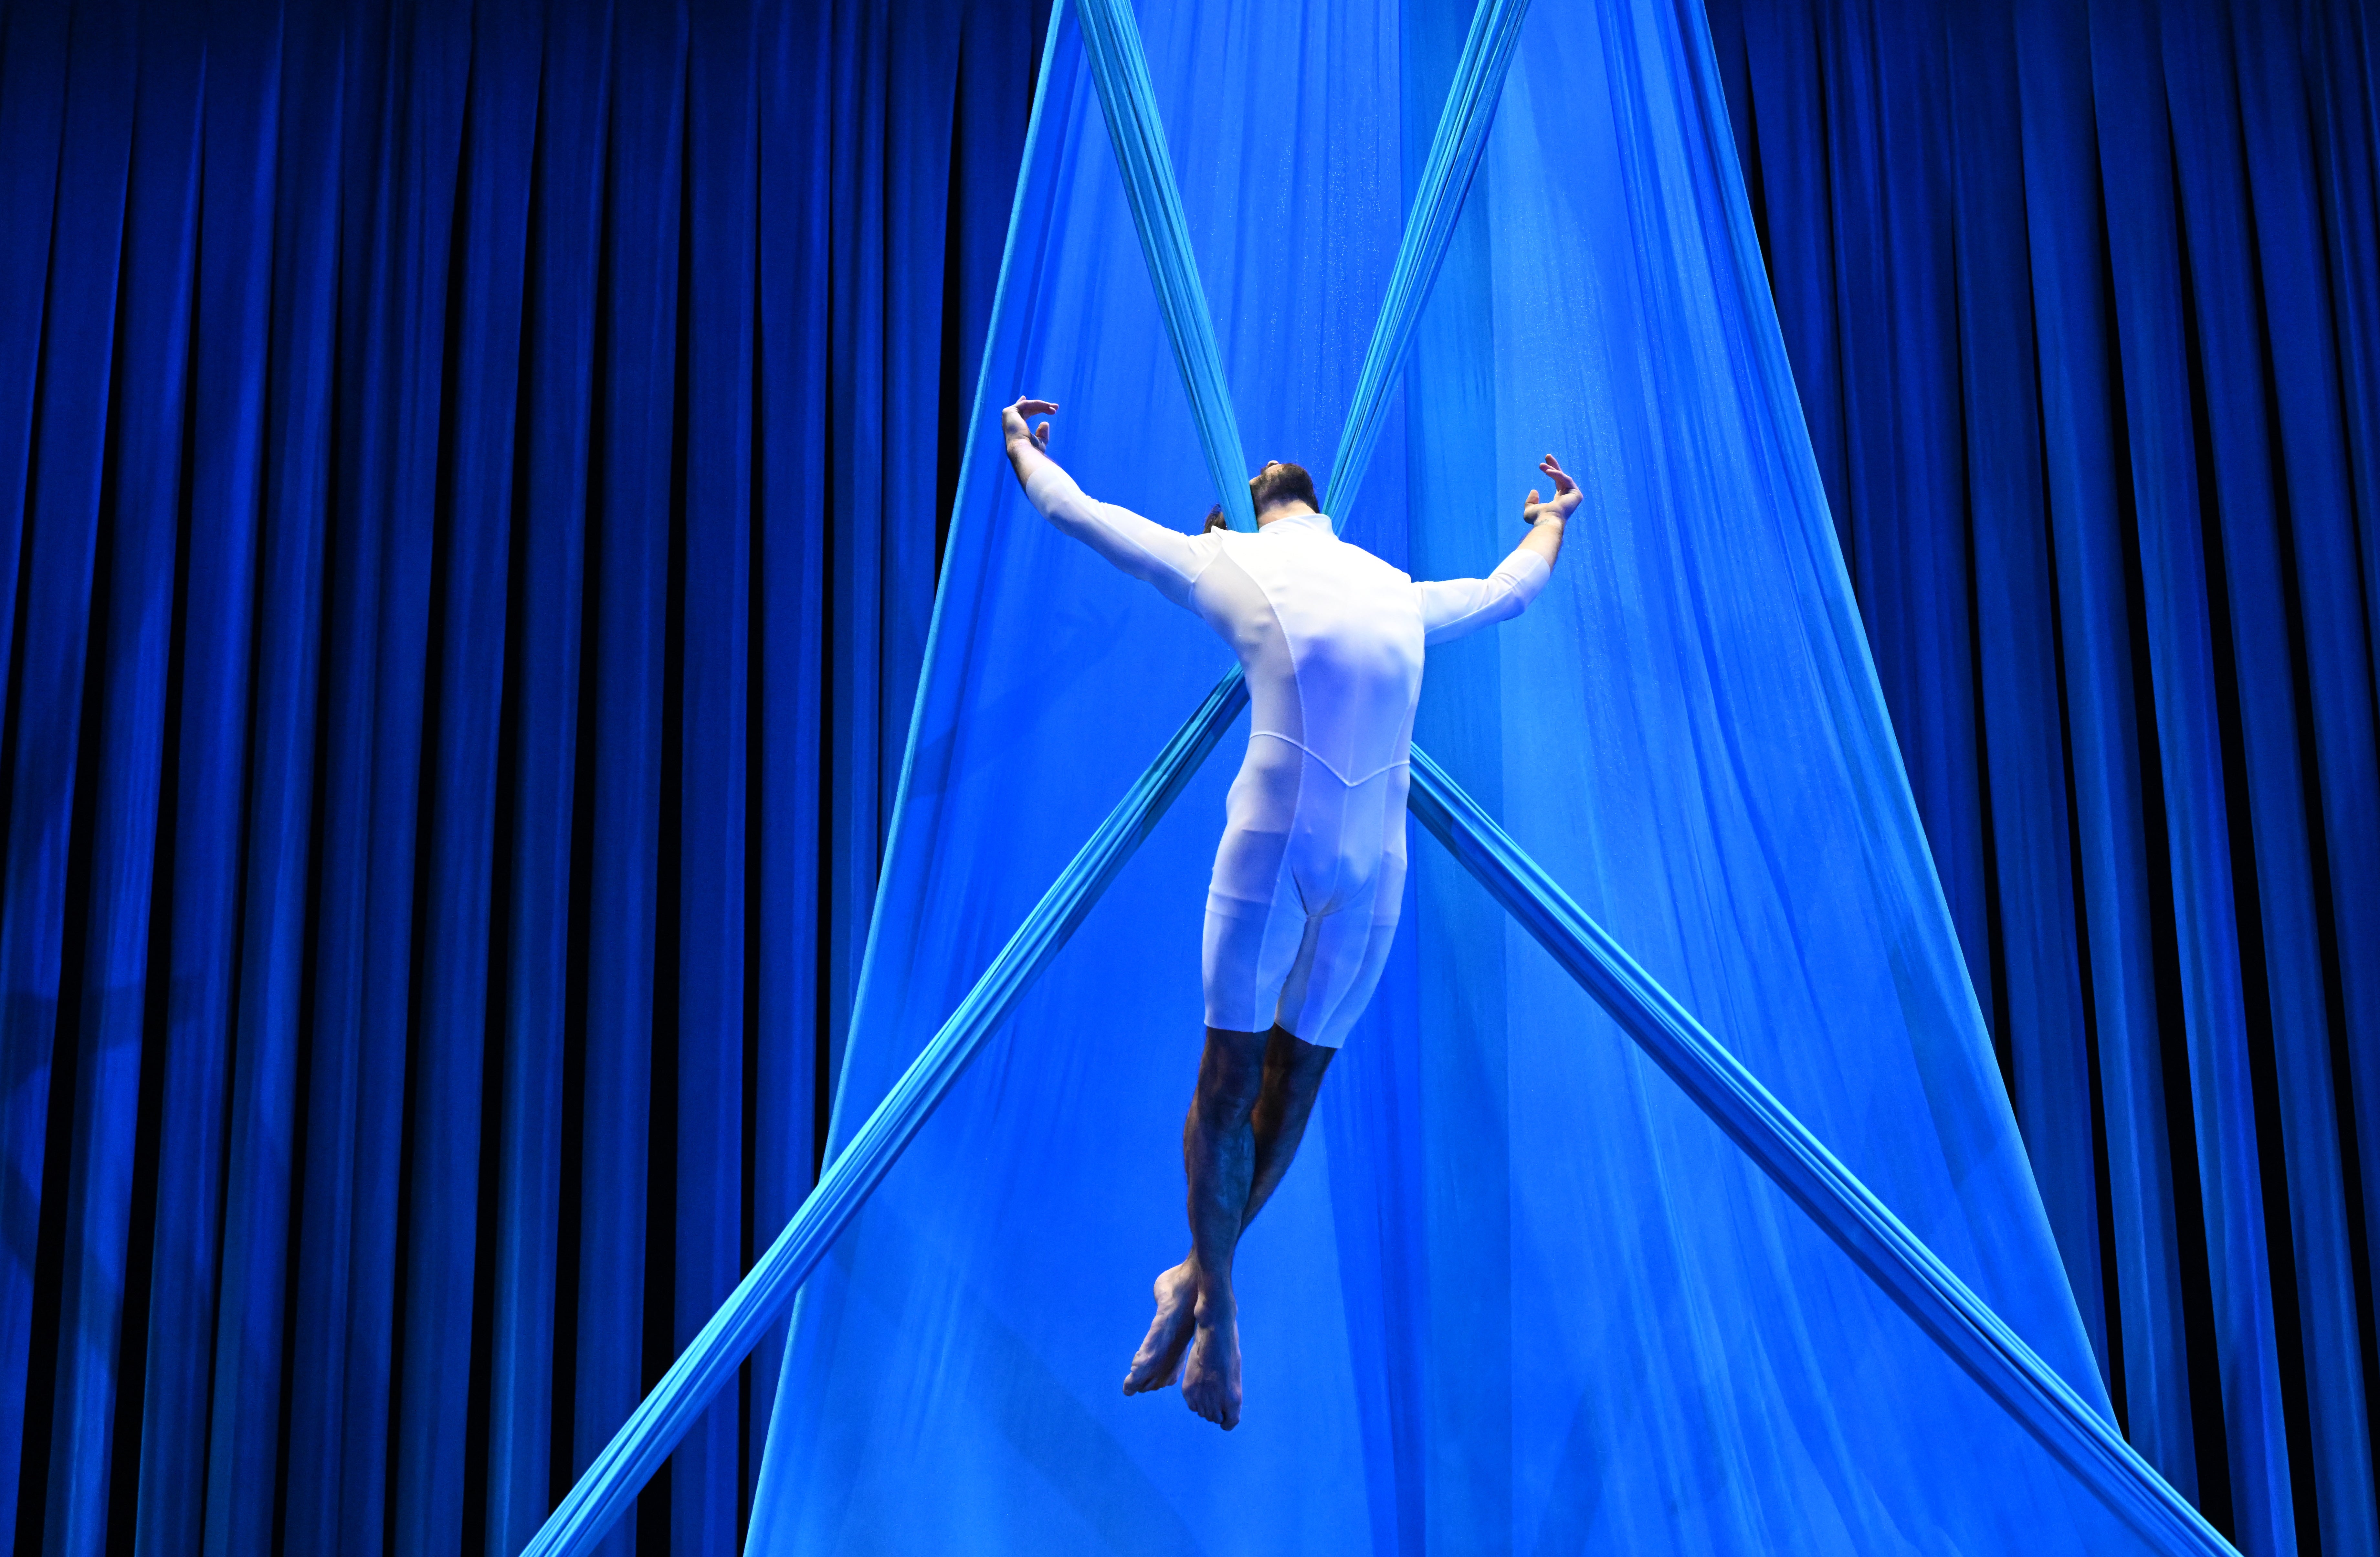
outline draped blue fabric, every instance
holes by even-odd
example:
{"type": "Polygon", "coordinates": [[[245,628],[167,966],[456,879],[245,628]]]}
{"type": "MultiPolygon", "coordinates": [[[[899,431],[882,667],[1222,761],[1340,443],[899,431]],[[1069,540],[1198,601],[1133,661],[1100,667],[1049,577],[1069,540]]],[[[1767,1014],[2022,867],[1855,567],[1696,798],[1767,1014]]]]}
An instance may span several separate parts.
{"type": "Polygon", "coordinates": [[[2064,1259],[2133,1443],[2254,1551],[2377,1551],[2370,1411],[2380,1011],[2373,996],[2380,855],[2374,736],[2375,490],[2374,37],[2368,6],[2327,4],[2124,3],[1925,8],[1713,4],[1785,333],[1929,837],[2010,1073],[2014,1103],[2064,1259]]]}
{"type": "MultiPolygon", "coordinates": [[[[1558,970],[1530,958],[1494,909],[1421,868],[1419,923],[1330,1093],[1324,1145],[1243,1252],[1253,1406],[1235,1443],[1110,1393],[1098,1357],[1129,1344],[1138,1283],[1114,1268],[1171,1247],[1175,1170],[1164,1141],[1196,1045],[1195,891],[1211,839],[1175,821],[1159,832],[804,1293],[782,1393],[818,1408],[777,1417],[754,1514],[753,1550],[1440,1547],[1754,1550],[1829,1530],[1858,1544],[2124,1544],[2126,1533],[1625,1051],[1558,970]]],[[[1492,547],[1493,455],[1582,443],[1598,558],[1558,601],[1559,622],[1433,676],[1423,716],[1433,740],[1488,766],[1566,864],[1682,977],[1864,1176],[2105,1409],[1919,834],[1782,368],[1699,22],[1663,6],[1537,8],[1472,202],[1467,274],[1450,267],[1406,385],[1402,482],[1354,532],[1392,556],[1492,547]]],[[[846,1137],[1059,866],[1135,733],[1153,747],[1215,649],[1033,520],[995,460],[963,477],[943,592],[837,1108],[846,1137]]],[[[1348,392],[1275,324],[1306,300],[1251,234],[1303,245],[1340,278],[1311,335],[1344,336],[1395,230],[1401,124],[1431,72],[1404,14],[1285,18],[1209,6],[1148,18],[1148,55],[1232,385],[1259,437],[1318,440],[1348,392]],[[1199,110],[1215,101],[1340,103],[1325,134],[1261,138],[1199,110]]],[[[1094,490],[1148,509],[1179,497],[1203,464],[1133,247],[1071,28],[1054,33],[984,375],[1068,404],[1066,456],[1094,490]]]]}
{"type": "MultiPolygon", "coordinates": [[[[797,1212],[573,1486],[528,1549],[536,1557],[576,1557],[602,1538],[786,1307],[972,1062],[1097,904],[1249,702],[1238,666],[1224,675],[1047,889],[919,1053],[842,1142],[797,1212]]],[[[1210,476],[1243,467],[1238,428],[1135,20],[1123,4],[1076,0],[1076,22],[1210,476]]],[[[1466,39],[1354,390],[1330,490],[1348,493],[1384,422],[1388,400],[1476,168],[1526,7],[1524,0],[1481,6],[1466,39]]],[[[1221,495],[1237,501],[1236,523],[1254,524],[1244,484],[1226,474],[1221,495]]],[[[2062,1391],[2036,1362],[2017,1395],[2062,1391]]],[[[1001,292],[1010,296],[1014,227],[1001,292]]],[[[2096,1422],[2083,1422],[2086,1436],[2106,1436],[2096,1422]]],[[[1777,1161],[1810,1158],[1787,1148],[1777,1161]]],[[[1993,1330],[1997,1320],[1961,1314],[1993,1330]]]]}
{"type": "MultiPolygon", "coordinates": [[[[2121,1439],[2103,1405],[2078,1394],[1624,952],[1417,746],[1413,752],[1414,809],[1448,849],[1718,1126],[2049,1453],[2158,1550],[2208,1553],[2231,1550],[2121,1439]]],[[[1048,889],[928,1044],[837,1150],[800,1210],[582,1476],[528,1548],[530,1553],[574,1557],[595,1545],[687,1432],[874,1192],[988,1040],[996,1033],[1246,705],[1236,669],[1223,677],[1048,889]]],[[[1136,25],[1121,0],[1078,0],[1073,12],[1209,473],[1242,468],[1238,429],[1136,25]]],[[[1354,489],[1477,170],[1526,7],[1523,0],[1495,0],[1476,10],[1429,148],[1332,468],[1331,494],[1354,489]]],[[[1766,364],[1772,407],[1791,416],[1772,350],[1766,364]]],[[[1013,297],[1014,247],[1013,230],[1001,296],[1013,297]]]]}

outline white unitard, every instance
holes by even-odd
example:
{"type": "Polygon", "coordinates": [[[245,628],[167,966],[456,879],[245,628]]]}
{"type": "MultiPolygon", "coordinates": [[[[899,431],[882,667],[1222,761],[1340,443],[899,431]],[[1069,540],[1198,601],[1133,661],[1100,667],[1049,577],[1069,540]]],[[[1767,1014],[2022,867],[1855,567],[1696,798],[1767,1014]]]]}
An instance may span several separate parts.
{"type": "Polygon", "coordinates": [[[1536,552],[1517,549],[1488,578],[1420,582],[1334,535],[1327,517],[1277,517],[1254,534],[1214,529],[1194,537],[1088,496],[1060,468],[1044,462],[1026,485],[1027,497],[1052,524],[1203,618],[1238,654],[1252,701],[1249,747],[1231,792],[1207,905],[1203,962],[1207,1025],[1243,1032],[1280,1026],[1308,1043],[1338,1047],[1369,999],[1384,967],[1402,904],[1410,740],[1427,643],[1443,642],[1519,614],[1542,588],[1551,570],[1536,552]]]}

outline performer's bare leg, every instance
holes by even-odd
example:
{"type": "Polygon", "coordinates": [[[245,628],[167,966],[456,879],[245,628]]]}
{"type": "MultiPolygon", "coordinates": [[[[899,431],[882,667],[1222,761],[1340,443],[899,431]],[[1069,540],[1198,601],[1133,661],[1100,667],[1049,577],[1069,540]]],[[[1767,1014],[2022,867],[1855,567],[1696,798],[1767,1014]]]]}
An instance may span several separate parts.
{"type": "Polygon", "coordinates": [[[1279,1027],[1261,1034],[1208,1028],[1198,1083],[1184,1132],[1193,1252],[1154,1283],[1157,1314],[1123,1387],[1127,1394],[1160,1388],[1182,1377],[1184,1398],[1194,1410],[1229,1429],[1240,1417],[1239,1356],[1231,1269],[1237,1240],[1278,1185],[1295,1154],[1333,1050],[1304,1042],[1279,1027]]]}

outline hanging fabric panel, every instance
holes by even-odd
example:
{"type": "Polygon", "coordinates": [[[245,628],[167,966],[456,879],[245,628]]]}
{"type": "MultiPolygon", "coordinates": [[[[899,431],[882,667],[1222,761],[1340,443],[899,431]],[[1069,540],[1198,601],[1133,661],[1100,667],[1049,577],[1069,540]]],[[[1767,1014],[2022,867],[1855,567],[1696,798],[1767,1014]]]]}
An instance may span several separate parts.
{"type": "MultiPolygon", "coordinates": [[[[1449,777],[1415,748],[1414,808],[1436,836],[1692,1099],[1995,1399],[2154,1544],[2178,1552],[2229,1550],[2187,1503],[2140,1461],[2104,1417],[2068,1387],[1758,1083],[1577,906],[1449,777]]],[[[1050,889],[995,961],[832,1164],[800,1213],[672,1367],[540,1532],[533,1551],[560,1557],[586,1550],[680,1438],[894,1162],[967,1064],[1089,910],[1242,706],[1238,675],[1227,675],[1050,889]]],[[[1237,466],[1236,430],[1182,219],[1135,25],[1119,0],[1077,0],[1107,124],[1128,184],[1139,185],[1134,214],[1209,465],[1237,466]]],[[[1366,451],[1378,432],[1382,401],[1445,252],[1487,133],[1526,5],[1514,0],[1476,12],[1435,136],[1334,465],[1333,489],[1344,490],[1362,475],[1347,451],[1366,451]]]]}
{"type": "Polygon", "coordinates": [[[2231,1547],[2126,1444],[2107,1417],[2068,1386],[1972,1295],[1797,1120],[1594,922],[1418,748],[1413,752],[1413,811],[1430,833],[1751,1159],[1992,1396],[2159,1551],[2228,1554],[2231,1547]]]}
{"type": "Polygon", "coordinates": [[[1408,208],[1404,232],[1340,442],[1321,490],[1325,505],[1342,531],[1389,414],[1423,309],[1440,272],[1473,181],[1527,11],[1527,0],[1484,0],[1474,14],[1408,208]]]}
{"type": "MultiPolygon", "coordinates": [[[[838,1103],[837,1148],[952,1009],[1081,842],[1087,819],[1103,815],[1231,661],[1202,626],[1070,546],[1024,507],[1000,461],[978,458],[959,496],[931,663],[838,1103]],[[929,880],[920,867],[942,839],[1006,828],[1019,847],[988,870],[929,880]],[[945,977],[896,975],[957,931],[945,977]],[[997,790],[1026,773],[1052,785],[1016,809],[997,790]],[[997,725],[968,714],[986,696],[1014,713],[997,725]]],[[[1395,16],[1372,9],[1247,12],[1204,6],[1140,20],[1247,457],[1281,456],[1321,468],[1337,442],[1402,226],[1395,68],[1395,16]],[[1272,281],[1260,296],[1223,278],[1259,269],[1272,281]],[[1203,112],[1183,110],[1193,59],[1203,112]]],[[[813,1345],[814,1324],[884,1323],[844,1278],[844,1261],[873,1247],[925,1254],[974,1212],[956,1199],[928,1207],[925,1227],[904,1186],[943,1183],[956,1161],[987,1193],[1038,1200],[1057,1186],[1133,1185],[1093,1241],[1127,1248],[1137,1198],[1160,1181],[1093,1167],[1083,1150],[1127,1132],[1178,1182],[1178,1114],[1196,1058],[1197,917],[1228,769],[1217,761],[1201,772],[818,1273],[797,1308],[795,1349],[813,1345]],[[1066,1118],[1070,1090],[1104,1113],[1123,1073],[1150,1074],[1140,1014],[1099,1042],[1075,969],[1088,965],[1148,973],[1190,1046],[1122,1117],[1066,1118]],[[1043,1142],[1031,1152],[983,1151],[980,1100],[1030,1072],[1032,1101],[1009,1122],[1043,1142]],[[1189,953],[1161,962],[1135,949],[1150,933],[1189,953]]],[[[984,399],[993,405],[1034,383],[1034,363],[1072,362],[1053,446],[1095,491],[1194,528],[1214,487],[1149,284],[1095,93],[1071,21],[1062,24],[1040,93],[1042,123],[1019,208],[984,399]]],[[[1176,1550],[1195,1539],[1157,1490],[1176,1481],[1218,1518],[1245,1491],[1144,1447],[1137,1460],[1077,1405],[1046,1420],[1003,1387],[995,1427],[924,1411],[919,1423],[963,1465],[933,1525],[875,1527],[892,1545],[1011,1543],[1032,1539],[972,1512],[1001,1485],[1045,1488],[1065,1548],[1086,1526],[1116,1549],[1176,1550]],[[1020,1441],[1041,1469],[1018,1478],[1007,1454],[1020,1441]]],[[[752,1550],[802,1549],[783,1523],[801,1490],[856,1468],[837,1448],[874,1413],[821,1393],[807,1356],[789,1362],[785,1381],[806,1408],[779,1415],[756,1504],[752,1550]]],[[[1261,1501],[1284,1507],[1306,1488],[1297,1532],[1273,1532],[1274,1544],[1343,1544],[1365,1522],[1365,1483],[1273,1455],[1261,1501]]],[[[1341,1357],[1333,1388],[1307,1393],[1296,1435],[1346,1466],[1362,1435],[1328,1272],[1307,1271],[1300,1287],[1326,1333],[1315,1356],[1341,1357]]],[[[1096,1400],[1111,1394],[1131,1348],[1108,1358],[1110,1323],[1074,1319],[1075,1354],[1059,1364],[1000,1314],[992,1344],[1054,1391],[1067,1375],[1098,1380],[1096,1400]]],[[[1114,1316],[1146,1296],[1137,1250],[1103,1289],[1066,1277],[1080,1228],[1020,1247],[1037,1292],[1066,1291],[1114,1316]]],[[[1401,429],[1376,456],[1366,505],[1400,511],[1401,429]]],[[[1311,1186],[1267,1212],[1327,1248],[1327,1216],[1311,1186]]],[[[887,1463],[858,1493],[869,1524],[887,1463]]],[[[1176,1429],[1179,1450],[1207,1447],[1176,1429]]]]}
{"type": "MultiPolygon", "coordinates": [[[[1196,912],[1220,775],[1202,774],[805,1293],[785,1381],[754,1521],[755,1551],[940,1542],[1042,1550],[1329,1543],[1479,1551],[1564,1539],[1672,1550],[1762,1549],[1830,1527],[1861,1546],[2014,1541],[2117,1550],[2130,1539],[1641,1063],[1488,903],[1424,854],[1415,927],[1327,1097],[1324,1130],[1242,1255],[1253,1414],[1235,1439],[1110,1391],[1143,1320],[1140,1281],[1178,1256],[1174,1125],[1195,1061],[1196,912]],[[1581,1272],[1603,1276],[1593,1322],[1579,1326],[1581,1272]]],[[[1481,572],[1510,542],[1490,477],[1437,497],[1481,452],[1584,445],[1596,527],[1550,628],[1538,614],[1432,678],[1424,714],[1465,777],[1485,769],[1551,842],[1557,873],[1610,894],[1690,994],[1905,1219],[2104,1410],[1910,809],[1767,320],[1743,285],[1748,248],[1699,37],[1672,14],[1549,6],[1534,19],[1482,179],[1409,375],[1407,416],[1354,537],[1392,559],[1461,550],[1426,573],[1481,572]],[[1546,195],[1549,164],[1587,186],[1546,195]]],[[[937,636],[838,1106],[838,1139],[856,1126],[1106,803],[1220,656],[1196,630],[1040,527],[995,461],[977,460],[963,489],[937,636]]],[[[1427,78],[1429,17],[1277,18],[1208,6],[1152,18],[1148,52],[1251,452],[1297,457],[1346,394],[1322,345],[1350,335],[1359,238],[1391,249],[1390,155],[1427,78]],[[1370,90],[1279,91],[1285,58],[1376,76],[1370,90]],[[1321,99],[1342,105],[1326,126],[1257,123],[1321,99]]],[[[1182,522],[1201,466],[1133,248],[1069,34],[1054,46],[986,393],[1042,392],[1064,405],[1057,449],[1094,492],[1182,522]]]]}
{"type": "MultiPolygon", "coordinates": [[[[953,1082],[1079,925],[1247,702],[1237,666],[1229,670],[1053,882],[996,958],[822,1174],[815,1190],[722,1307],[700,1324],[664,1374],[535,1535],[528,1557],[572,1557],[597,1541],[691,1427],[917,1134],[953,1082]]],[[[1388,299],[1374,328],[1333,468],[1351,487],[1378,434],[1396,371],[1443,256],[1498,103],[1527,0],[1494,0],[1475,17],[1392,272],[1388,299]]],[[[1166,310],[1166,322],[1210,469],[1240,464],[1236,421],[1220,383],[1220,366],[1149,96],[1135,26],[1113,0],[1084,0],[1078,7],[1100,31],[1092,56],[1108,64],[1101,103],[1120,161],[1145,185],[1134,211],[1145,257],[1182,295],[1166,310]]]]}
{"type": "Polygon", "coordinates": [[[1215,368],[1214,328],[1193,251],[1181,241],[1184,225],[1178,190],[1174,188],[1162,122],[1150,116],[1146,61],[1128,12],[1119,5],[1094,0],[1075,8],[1077,25],[1101,38],[1104,46],[1086,50],[1117,158],[1126,171],[1123,183],[1148,270],[1162,282],[1155,288],[1180,372],[1192,392],[1192,414],[1200,420],[1204,451],[1218,497],[1233,529],[1251,532],[1257,527],[1248,493],[1239,473],[1241,441],[1231,395],[1211,377],[1215,368]]]}

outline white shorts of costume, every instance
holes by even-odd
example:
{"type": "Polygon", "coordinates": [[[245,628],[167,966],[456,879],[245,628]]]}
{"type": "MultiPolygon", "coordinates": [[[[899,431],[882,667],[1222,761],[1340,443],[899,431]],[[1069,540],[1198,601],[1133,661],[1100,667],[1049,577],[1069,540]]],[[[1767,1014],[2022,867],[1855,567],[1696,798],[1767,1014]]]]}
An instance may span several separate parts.
{"type": "Polygon", "coordinates": [[[1336,1048],[1369,1001],[1386,964],[1400,916],[1405,870],[1407,764],[1348,780],[1290,739],[1259,730],[1229,795],[1226,829],[1219,847],[1208,897],[1202,961],[1208,1026],[1239,1031],[1263,1031],[1276,1024],[1304,1040],[1336,1048]]]}

